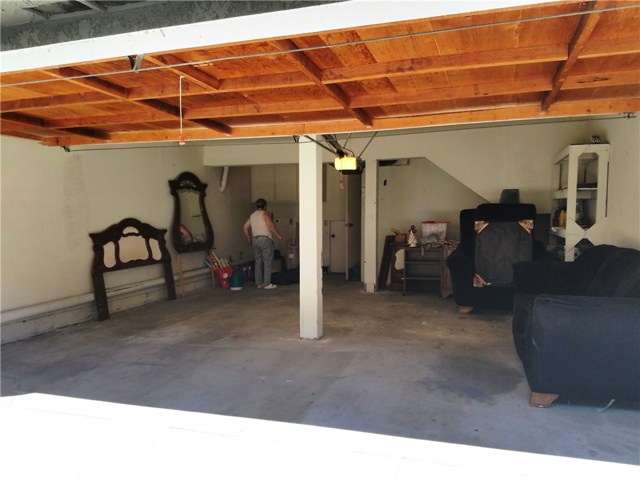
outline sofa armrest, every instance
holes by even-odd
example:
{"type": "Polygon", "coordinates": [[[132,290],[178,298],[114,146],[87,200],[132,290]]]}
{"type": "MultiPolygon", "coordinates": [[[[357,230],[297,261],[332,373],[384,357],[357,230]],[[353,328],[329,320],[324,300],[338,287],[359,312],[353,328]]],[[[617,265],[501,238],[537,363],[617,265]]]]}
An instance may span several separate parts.
{"type": "Polygon", "coordinates": [[[640,299],[633,298],[538,295],[534,302],[529,337],[529,343],[524,362],[531,391],[543,393],[555,393],[577,398],[596,399],[640,400],[640,317],[640,299]]]}
{"type": "Polygon", "coordinates": [[[513,265],[514,273],[514,290],[516,294],[536,294],[547,293],[563,295],[574,294],[578,293],[578,288],[581,280],[575,278],[573,264],[569,263],[552,261],[535,261],[533,262],[518,262],[513,265]]]}

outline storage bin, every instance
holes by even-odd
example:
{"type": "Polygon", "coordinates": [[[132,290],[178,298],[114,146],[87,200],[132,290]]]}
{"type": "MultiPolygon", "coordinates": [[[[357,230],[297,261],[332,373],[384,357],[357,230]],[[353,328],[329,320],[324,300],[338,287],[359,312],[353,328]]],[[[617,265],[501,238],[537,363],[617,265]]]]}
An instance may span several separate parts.
{"type": "Polygon", "coordinates": [[[229,278],[229,282],[230,290],[235,290],[233,291],[241,290],[245,281],[245,269],[237,267],[233,269],[233,274],[229,278]]]}
{"type": "Polygon", "coordinates": [[[447,221],[422,221],[422,238],[421,243],[425,244],[428,243],[434,243],[446,240],[447,221]]]}

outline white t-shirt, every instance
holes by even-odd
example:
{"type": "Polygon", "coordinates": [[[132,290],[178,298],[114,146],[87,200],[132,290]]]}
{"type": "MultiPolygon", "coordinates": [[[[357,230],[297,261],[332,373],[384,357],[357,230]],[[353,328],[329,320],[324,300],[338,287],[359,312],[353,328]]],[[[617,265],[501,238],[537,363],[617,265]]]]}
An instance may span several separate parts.
{"type": "Polygon", "coordinates": [[[272,239],[272,234],[267,225],[265,218],[266,212],[263,210],[257,210],[251,214],[250,218],[250,222],[251,226],[252,236],[266,236],[272,239]]]}

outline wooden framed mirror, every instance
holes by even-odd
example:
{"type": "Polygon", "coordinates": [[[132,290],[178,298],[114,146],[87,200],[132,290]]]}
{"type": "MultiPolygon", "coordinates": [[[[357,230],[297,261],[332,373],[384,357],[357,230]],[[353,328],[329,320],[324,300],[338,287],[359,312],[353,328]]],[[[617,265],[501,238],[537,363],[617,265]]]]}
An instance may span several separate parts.
{"type": "Polygon", "coordinates": [[[170,191],[174,198],[174,215],[171,236],[175,250],[179,253],[207,250],[212,248],[214,240],[213,230],[207,214],[204,201],[207,184],[201,182],[197,176],[190,172],[182,172],[173,180],[169,180],[170,191]]]}

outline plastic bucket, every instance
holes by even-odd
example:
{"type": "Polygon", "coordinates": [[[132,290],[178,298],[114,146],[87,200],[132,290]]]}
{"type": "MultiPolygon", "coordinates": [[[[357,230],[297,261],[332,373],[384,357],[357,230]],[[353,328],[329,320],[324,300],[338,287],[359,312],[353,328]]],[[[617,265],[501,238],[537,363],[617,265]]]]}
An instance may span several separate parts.
{"type": "Polygon", "coordinates": [[[229,286],[230,290],[241,290],[243,286],[244,282],[245,272],[241,269],[235,269],[233,273],[229,279],[229,286]]]}

